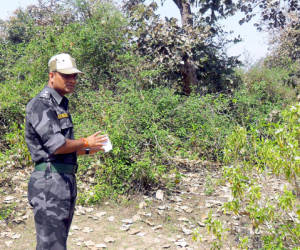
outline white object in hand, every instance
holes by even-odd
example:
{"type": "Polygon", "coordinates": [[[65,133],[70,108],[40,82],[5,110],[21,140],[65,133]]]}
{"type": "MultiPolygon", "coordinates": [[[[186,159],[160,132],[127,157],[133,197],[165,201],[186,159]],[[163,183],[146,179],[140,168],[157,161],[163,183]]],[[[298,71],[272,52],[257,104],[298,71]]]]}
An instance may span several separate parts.
{"type": "Polygon", "coordinates": [[[103,146],[105,153],[111,151],[112,149],[112,145],[110,140],[108,136],[107,139],[104,143],[104,146],[103,146]]]}

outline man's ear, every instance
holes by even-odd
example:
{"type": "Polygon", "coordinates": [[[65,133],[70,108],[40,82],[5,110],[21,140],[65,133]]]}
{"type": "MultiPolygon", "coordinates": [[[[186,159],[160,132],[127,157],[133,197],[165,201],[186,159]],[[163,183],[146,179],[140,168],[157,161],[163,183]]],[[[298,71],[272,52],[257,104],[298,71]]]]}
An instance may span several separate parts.
{"type": "Polygon", "coordinates": [[[54,76],[54,72],[49,72],[48,77],[49,77],[48,84],[49,86],[53,86],[54,76]]]}

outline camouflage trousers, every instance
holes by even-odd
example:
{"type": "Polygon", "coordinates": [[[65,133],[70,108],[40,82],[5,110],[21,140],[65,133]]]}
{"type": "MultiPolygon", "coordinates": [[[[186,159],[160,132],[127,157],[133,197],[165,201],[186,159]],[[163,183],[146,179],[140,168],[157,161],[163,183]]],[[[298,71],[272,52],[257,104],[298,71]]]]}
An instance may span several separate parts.
{"type": "Polygon", "coordinates": [[[67,250],[67,239],[74,212],[77,193],[76,178],[74,174],[66,174],[47,171],[34,171],[31,175],[28,186],[28,198],[30,205],[33,207],[36,232],[37,243],[36,250],[67,250]]]}

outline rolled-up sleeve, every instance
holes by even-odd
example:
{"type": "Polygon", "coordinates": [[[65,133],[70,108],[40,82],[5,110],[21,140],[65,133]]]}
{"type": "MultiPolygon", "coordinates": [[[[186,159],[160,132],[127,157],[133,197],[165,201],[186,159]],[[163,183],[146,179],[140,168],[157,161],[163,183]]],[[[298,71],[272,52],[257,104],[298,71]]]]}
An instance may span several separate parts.
{"type": "Polygon", "coordinates": [[[37,106],[28,114],[27,118],[31,124],[32,128],[33,128],[40,138],[43,146],[46,151],[51,155],[60,147],[65,144],[66,140],[64,136],[62,135],[61,130],[60,123],[56,113],[51,107],[40,101],[37,106]]]}

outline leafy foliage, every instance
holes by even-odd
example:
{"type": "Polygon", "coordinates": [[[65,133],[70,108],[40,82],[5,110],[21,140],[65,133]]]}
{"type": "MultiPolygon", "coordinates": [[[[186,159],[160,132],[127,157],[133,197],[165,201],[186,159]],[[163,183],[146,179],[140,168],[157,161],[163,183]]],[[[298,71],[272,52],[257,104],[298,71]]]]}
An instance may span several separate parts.
{"type": "Polygon", "coordinates": [[[266,124],[260,129],[266,129],[266,133],[263,137],[258,130],[247,130],[242,127],[237,127],[230,137],[228,137],[224,153],[224,159],[230,166],[224,168],[224,177],[230,185],[233,197],[232,201],[226,203],[224,208],[237,214],[246,214],[252,222],[253,229],[263,229],[263,235],[264,247],[267,249],[290,247],[299,245],[299,223],[295,220],[290,221],[290,213],[298,214],[299,220],[299,207],[296,206],[296,198],[291,189],[285,188],[283,192],[277,191],[275,200],[262,195],[262,189],[267,187],[263,184],[264,175],[271,176],[285,176],[286,180],[292,184],[296,195],[299,195],[299,188],[298,183],[300,174],[299,169],[299,127],[300,105],[298,104],[285,109],[282,113],[280,121],[275,123],[270,122],[266,124]]]}
{"type": "MultiPolygon", "coordinates": [[[[174,19],[161,20],[155,13],[157,6],[134,5],[130,17],[126,18],[118,9],[109,2],[80,0],[76,1],[57,1],[44,1],[40,6],[32,6],[25,10],[18,10],[10,20],[1,23],[0,56],[0,131],[1,163],[13,161],[12,167],[23,167],[30,164],[28,152],[25,145],[23,134],[25,104],[41,90],[47,81],[47,62],[52,55],[62,52],[71,53],[77,60],[77,64],[85,73],[79,80],[76,92],[70,98],[70,107],[76,130],[76,137],[86,136],[101,128],[108,133],[115,147],[111,153],[80,159],[80,175],[84,176],[90,167],[96,169],[95,185],[82,198],[82,202],[98,202],[105,197],[137,191],[144,191],[158,185],[177,185],[179,176],[173,158],[190,159],[204,159],[222,161],[227,136],[231,134],[236,125],[240,125],[248,129],[253,128],[263,120],[268,119],[268,114],[275,109],[279,109],[296,98],[293,86],[286,86],[285,80],[289,78],[290,69],[281,69],[255,68],[247,73],[235,74],[234,67],[237,63],[236,58],[227,58],[222,49],[224,43],[215,41],[224,35],[214,22],[207,25],[208,20],[194,16],[194,27],[180,27],[174,19]],[[196,74],[199,81],[194,87],[194,92],[188,96],[182,95],[182,66],[187,58],[197,66],[196,74]],[[167,178],[169,172],[175,173],[177,179],[173,182],[167,178]]],[[[229,15],[230,9],[223,8],[223,14],[229,15]]]]}
{"type": "Polygon", "coordinates": [[[174,86],[182,93],[189,95],[192,90],[198,93],[209,93],[229,89],[232,85],[233,72],[232,68],[239,64],[237,58],[227,56],[223,49],[227,43],[233,42],[226,39],[225,35],[215,22],[216,17],[215,13],[219,11],[222,16],[226,16],[233,13],[233,9],[227,10],[230,1],[225,2],[226,8],[221,4],[203,3],[197,2],[201,6],[194,14],[190,13],[190,6],[196,1],[187,1],[184,5],[182,1],[175,1],[178,6],[188,6],[190,15],[189,17],[185,17],[188,13],[184,15],[185,11],[180,10],[182,15],[181,18],[182,25],[180,26],[175,18],[162,20],[155,12],[159,6],[154,2],[147,6],[143,1],[127,1],[124,6],[130,21],[130,27],[129,31],[130,37],[136,45],[135,52],[140,55],[146,56],[148,64],[153,67],[158,64],[162,66],[165,70],[162,76],[166,80],[163,86],[168,86],[175,83],[171,80],[175,78],[182,80],[174,86]],[[205,12],[209,10],[212,10],[212,17],[214,20],[208,21],[209,17],[203,18],[203,15],[198,15],[201,11],[205,12]],[[191,19],[185,26],[185,18],[191,19]]]}
{"type": "MultiPolygon", "coordinates": [[[[239,22],[242,23],[248,21],[252,19],[252,17],[256,15],[256,11],[258,8],[261,12],[261,19],[262,25],[256,24],[256,25],[260,31],[263,25],[267,25],[267,29],[273,28],[284,27],[289,23],[289,13],[293,13],[299,17],[300,11],[300,6],[298,0],[278,0],[274,1],[268,0],[248,0],[250,1],[239,0],[238,4],[238,8],[247,15],[239,22]]],[[[297,25],[297,21],[293,20],[291,25],[297,25]]]]}

